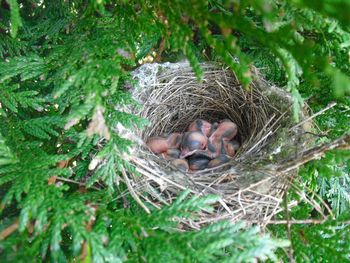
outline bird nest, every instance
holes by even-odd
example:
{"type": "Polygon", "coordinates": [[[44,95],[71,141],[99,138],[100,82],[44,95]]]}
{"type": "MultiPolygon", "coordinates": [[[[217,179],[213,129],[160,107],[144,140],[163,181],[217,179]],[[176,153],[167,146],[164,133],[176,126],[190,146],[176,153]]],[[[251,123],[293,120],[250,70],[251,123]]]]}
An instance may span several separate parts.
{"type": "Polygon", "coordinates": [[[128,109],[133,113],[150,121],[150,125],[145,129],[135,129],[132,134],[126,134],[138,142],[128,159],[136,169],[123,173],[128,187],[135,199],[148,211],[149,204],[158,208],[173,202],[181,192],[188,189],[193,195],[202,196],[213,194],[218,195],[220,199],[212,213],[203,211],[196,222],[191,222],[191,226],[196,228],[219,219],[261,221],[266,222],[274,215],[280,211],[280,205],[283,196],[290,183],[290,178],[295,175],[297,169],[280,169],[286,160],[296,155],[299,148],[304,147],[305,142],[299,132],[304,129],[301,125],[294,129],[292,118],[292,100],[290,94],[264,81],[255,68],[252,73],[253,79],[249,89],[245,89],[231,70],[217,64],[205,63],[201,64],[203,76],[200,82],[187,62],[180,63],[146,64],[134,71],[134,76],[138,83],[132,91],[133,98],[143,105],[141,109],[128,109]],[[149,137],[174,132],[184,132],[190,123],[199,118],[214,122],[226,118],[231,120],[238,125],[241,146],[233,159],[221,167],[195,172],[183,172],[172,166],[170,162],[152,153],[144,143],[149,137]]]}

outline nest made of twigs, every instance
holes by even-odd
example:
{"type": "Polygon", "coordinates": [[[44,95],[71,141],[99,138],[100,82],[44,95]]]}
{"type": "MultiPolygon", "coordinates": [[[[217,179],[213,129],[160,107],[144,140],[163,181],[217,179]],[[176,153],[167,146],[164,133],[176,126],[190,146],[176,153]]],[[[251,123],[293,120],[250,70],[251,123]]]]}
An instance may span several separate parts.
{"type": "Polygon", "coordinates": [[[217,64],[202,63],[203,77],[199,82],[191,67],[186,61],[181,63],[147,64],[142,66],[133,73],[139,84],[132,92],[133,97],[143,105],[141,110],[131,110],[131,112],[149,120],[151,124],[144,130],[135,129],[132,138],[138,138],[139,142],[129,160],[135,167],[135,172],[126,172],[125,177],[131,192],[141,202],[146,202],[158,208],[165,204],[169,204],[183,191],[187,189],[196,195],[216,194],[222,198],[215,208],[215,213],[202,213],[198,222],[192,222],[192,226],[196,227],[223,218],[267,221],[279,211],[283,195],[289,184],[289,178],[295,174],[295,170],[284,172],[278,169],[283,162],[297,153],[299,148],[304,147],[304,141],[299,135],[302,128],[292,129],[292,100],[290,94],[274,86],[269,85],[259,74],[257,70],[253,69],[253,81],[249,89],[243,88],[235,75],[231,70],[217,64]],[[212,122],[227,118],[239,126],[239,139],[242,145],[233,160],[219,168],[192,173],[185,173],[176,169],[167,161],[152,153],[144,143],[149,137],[173,132],[184,132],[190,123],[199,117],[212,122]]]}

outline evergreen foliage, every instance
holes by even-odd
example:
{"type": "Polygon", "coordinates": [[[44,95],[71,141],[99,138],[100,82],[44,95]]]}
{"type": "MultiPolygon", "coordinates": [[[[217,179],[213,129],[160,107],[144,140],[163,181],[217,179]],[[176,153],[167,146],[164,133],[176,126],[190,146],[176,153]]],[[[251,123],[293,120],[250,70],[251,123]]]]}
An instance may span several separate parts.
{"type": "MultiPolygon", "coordinates": [[[[126,81],[132,83],[130,72],[144,60],[162,52],[164,60],[176,60],[186,57],[200,78],[199,60],[217,60],[226,64],[235,71],[242,83],[248,87],[251,77],[249,73],[250,65],[257,65],[269,80],[291,91],[295,99],[294,108],[296,117],[301,103],[306,97],[313,109],[318,110],[336,98],[338,105],[317,120],[323,130],[332,129],[325,141],[349,131],[350,62],[349,3],[345,0],[316,2],[307,0],[279,1],[226,1],[222,0],[170,1],[49,1],[1,0],[0,5],[0,136],[1,233],[14,227],[14,232],[1,237],[0,252],[5,261],[15,262],[48,260],[59,262],[76,260],[100,262],[142,261],[211,262],[215,260],[234,262],[274,259],[275,248],[288,244],[258,234],[256,228],[245,229],[244,225],[219,222],[199,231],[179,232],[177,218],[190,218],[200,209],[208,210],[217,197],[189,198],[186,192],[173,204],[147,214],[140,210],[131,198],[124,195],[125,186],[118,181],[122,171],[134,169],[123,158],[132,142],[122,137],[113,130],[118,123],[129,129],[146,125],[147,121],[123,112],[125,105],[138,106],[124,87],[126,81]]],[[[340,218],[346,217],[349,201],[349,180],[349,155],[343,151],[328,153],[323,161],[310,163],[301,173],[304,182],[327,198],[340,218]]],[[[344,259],[348,253],[349,230],[347,226],[337,228],[325,225],[308,228],[304,226],[294,228],[292,242],[298,261],[303,258],[311,260],[318,256],[344,259]],[[317,245],[323,239],[322,249],[317,245]]],[[[313,217],[309,207],[302,205],[295,211],[295,216],[313,217]]],[[[286,231],[276,228],[272,231],[281,238],[286,238],[286,231]]]]}
{"type": "MultiPolygon", "coordinates": [[[[291,230],[292,242],[294,250],[294,257],[297,262],[316,262],[320,261],[325,262],[347,262],[349,258],[349,225],[343,224],[338,224],[333,221],[329,221],[321,225],[292,225],[291,230]]],[[[271,228],[277,236],[285,236],[285,226],[274,226],[269,228],[271,228]]],[[[288,261],[288,257],[285,252],[281,250],[280,253],[281,258],[286,262],[288,261]]]]}

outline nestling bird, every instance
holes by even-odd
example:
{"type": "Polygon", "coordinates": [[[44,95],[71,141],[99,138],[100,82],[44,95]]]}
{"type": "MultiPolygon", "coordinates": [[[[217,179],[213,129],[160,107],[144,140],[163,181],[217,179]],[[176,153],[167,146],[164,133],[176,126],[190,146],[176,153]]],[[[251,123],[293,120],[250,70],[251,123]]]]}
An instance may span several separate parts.
{"type": "Polygon", "coordinates": [[[167,139],[162,137],[158,137],[159,136],[155,137],[148,138],[147,145],[153,153],[158,154],[160,154],[166,152],[169,148],[169,144],[167,139]]]}
{"type": "Polygon", "coordinates": [[[206,148],[208,139],[202,132],[194,131],[196,132],[186,132],[183,137],[182,140],[180,148],[181,152],[180,158],[186,158],[186,157],[191,155],[197,151],[198,150],[202,150],[206,148]]]}
{"type": "Polygon", "coordinates": [[[191,156],[188,160],[190,170],[196,171],[198,170],[202,170],[206,168],[207,168],[208,164],[210,161],[211,160],[203,156],[191,156]]]}
{"type": "Polygon", "coordinates": [[[236,124],[227,119],[226,119],[222,121],[221,121],[218,126],[217,128],[209,138],[208,147],[209,150],[217,156],[222,151],[223,143],[223,142],[227,142],[234,138],[237,135],[238,129],[236,124]]]}
{"type": "Polygon", "coordinates": [[[149,138],[147,142],[147,145],[152,152],[171,162],[177,169],[185,172],[202,170],[208,168],[214,168],[228,162],[236,153],[240,146],[239,142],[235,138],[238,132],[238,128],[236,124],[226,118],[219,123],[215,122],[212,124],[205,120],[201,119],[197,119],[190,124],[187,132],[183,134],[177,132],[171,133],[165,136],[157,136],[149,138]]]}
{"type": "Polygon", "coordinates": [[[216,158],[212,160],[208,163],[208,168],[213,168],[221,165],[228,162],[231,159],[226,155],[221,155],[216,158]]]}
{"type": "Polygon", "coordinates": [[[210,142],[220,140],[222,139],[227,141],[231,140],[237,135],[238,129],[236,124],[231,121],[227,119],[223,119],[219,124],[217,128],[210,137],[209,140],[210,142]]]}
{"type": "Polygon", "coordinates": [[[179,133],[170,133],[166,138],[158,136],[149,138],[147,142],[147,145],[153,153],[158,154],[165,153],[168,149],[177,148],[180,146],[182,139],[182,135],[179,133]]]}
{"type": "Polygon", "coordinates": [[[183,159],[176,159],[171,162],[177,169],[178,169],[182,171],[187,172],[189,168],[189,166],[187,160],[183,159]]]}
{"type": "Polygon", "coordinates": [[[202,119],[196,119],[195,121],[191,123],[188,129],[189,132],[198,131],[202,132],[205,136],[209,137],[211,133],[212,129],[212,125],[209,122],[202,119]]]}

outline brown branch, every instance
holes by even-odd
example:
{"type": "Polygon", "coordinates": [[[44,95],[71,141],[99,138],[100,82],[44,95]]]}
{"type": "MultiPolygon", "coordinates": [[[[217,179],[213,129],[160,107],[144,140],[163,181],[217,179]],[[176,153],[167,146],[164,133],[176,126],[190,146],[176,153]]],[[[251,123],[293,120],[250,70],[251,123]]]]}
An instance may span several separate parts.
{"type": "Polygon", "coordinates": [[[48,180],[48,185],[54,185],[56,183],[57,177],[58,176],[51,176],[48,180]]]}
{"type": "Polygon", "coordinates": [[[150,211],[148,207],[144,204],[136,193],[134,189],[131,184],[129,179],[124,168],[121,169],[121,170],[124,180],[131,195],[136,202],[144,209],[147,214],[150,214],[150,211]]]}
{"type": "MultiPolygon", "coordinates": [[[[85,227],[88,232],[91,232],[93,224],[95,223],[96,218],[96,214],[98,207],[96,206],[92,206],[93,211],[94,213],[90,219],[87,223],[85,227]]],[[[89,245],[87,241],[88,240],[84,240],[81,251],[80,258],[81,261],[84,262],[86,257],[88,256],[89,250],[89,245]]]]}
{"type": "Polygon", "coordinates": [[[302,165],[312,160],[321,158],[326,152],[331,150],[338,149],[345,150],[350,149],[350,134],[347,134],[329,143],[309,149],[301,153],[299,158],[297,159],[292,159],[286,162],[286,164],[278,168],[277,171],[281,173],[286,173],[288,172],[296,169],[302,165]]]}
{"type": "MultiPolygon", "coordinates": [[[[77,184],[80,186],[84,186],[84,187],[87,185],[81,182],[75,181],[74,180],[62,177],[58,177],[58,176],[54,179],[61,181],[70,183],[77,184]]],[[[90,186],[92,187],[88,187],[95,190],[101,190],[101,189],[94,186],[90,186]]]]}
{"type": "MultiPolygon", "coordinates": [[[[86,184],[85,184],[81,182],[66,178],[57,176],[51,176],[48,180],[48,185],[52,185],[56,183],[57,179],[59,181],[68,182],[66,183],[71,183],[79,185],[79,187],[84,186],[82,187],[86,187],[86,184]]],[[[71,157],[70,159],[57,162],[56,167],[60,169],[62,169],[68,167],[69,163],[72,159],[71,157]]],[[[102,190],[94,186],[89,187],[95,190],[102,190]]]]}
{"type": "MultiPolygon", "coordinates": [[[[250,220],[246,220],[246,222],[257,224],[271,224],[275,225],[286,224],[294,225],[295,224],[322,224],[326,222],[328,220],[326,219],[307,219],[303,220],[272,220],[268,221],[250,220]]],[[[350,220],[346,221],[342,221],[336,222],[339,224],[343,224],[350,225],[350,220]]]]}
{"type": "Polygon", "coordinates": [[[15,222],[3,230],[0,234],[0,240],[4,240],[5,239],[9,236],[15,231],[16,231],[19,225],[18,219],[16,219],[15,222]]]}
{"type": "Polygon", "coordinates": [[[286,191],[284,197],[283,202],[285,210],[287,221],[286,225],[287,231],[287,236],[291,244],[291,245],[288,249],[288,253],[289,262],[295,262],[294,255],[293,245],[292,238],[291,230],[290,217],[288,207],[287,195],[288,191],[286,191]]]}
{"type": "Polygon", "coordinates": [[[291,130],[296,129],[294,128],[298,127],[314,118],[322,114],[326,111],[338,104],[335,102],[333,102],[331,103],[325,108],[316,113],[300,122],[291,128],[289,129],[291,130]]]}
{"type": "Polygon", "coordinates": [[[154,60],[154,62],[159,62],[161,58],[161,56],[165,48],[166,40],[165,36],[161,41],[159,47],[157,54],[154,60]]]}

